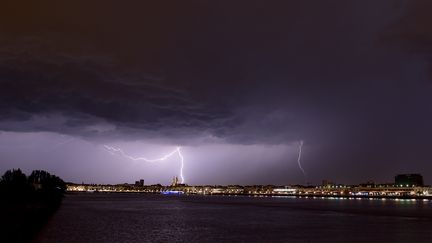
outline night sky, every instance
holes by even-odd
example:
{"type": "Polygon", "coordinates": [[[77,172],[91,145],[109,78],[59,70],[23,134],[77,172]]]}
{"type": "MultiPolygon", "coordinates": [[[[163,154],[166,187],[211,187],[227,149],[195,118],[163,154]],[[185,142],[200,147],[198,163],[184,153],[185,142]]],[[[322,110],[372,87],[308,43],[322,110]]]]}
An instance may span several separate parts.
{"type": "Polygon", "coordinates": [[[326,179],[339,183],[359,183],[371,180],[378,182],[392,182],[396,173],[422,173],[426,183],[432,183],[432,27],[432,1],[390,1],[386,0],[354,1],[169,1],[157,3],[105,0],[101,1],[25,1],[5,1],[0,8],[0,172],[19,167],[26,172],[36,169],[45,169],[71,182],[104,183],[130,183],[143,177],[147,184],[156,183],[166,184],[179,172],[179,157],[172,157],[160,163],[134,162],[118,154],[108,152],[103,145],[114,146],[133,156],[160,157],[180,146],[185,160],[184,174],[187,184],[292,184],[309,182],[316,184],[326,179]],[[305,179],[297,163],[299,141],[304,141],[301,161],[306,174],[305,179]]]}

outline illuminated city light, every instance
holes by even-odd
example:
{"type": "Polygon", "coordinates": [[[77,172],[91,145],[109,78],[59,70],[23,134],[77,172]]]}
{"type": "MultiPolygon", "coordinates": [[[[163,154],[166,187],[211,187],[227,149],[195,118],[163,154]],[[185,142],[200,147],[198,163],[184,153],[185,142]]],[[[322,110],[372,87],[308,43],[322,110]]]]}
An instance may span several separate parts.
{"type": "Polygon", "coordinates": [[[173,151],[159,158],[155,159],[150,159],[143,157],[135,157],[130,155],[126,153],[121,149],[106,145],[102,146],[109,152],[114,155],[114,154],[118,154],[125,158],[129,159],[133,161],[143,161],[153,163],[163,161],[171,157],[175,154],[179,156],[181,164],[179,173],[180,175],[181,183],[184,184],[183,167],[184,169],[184,158],[182,154],[181,153],[181,147],[175,147],[177,148],[173,151]]]}

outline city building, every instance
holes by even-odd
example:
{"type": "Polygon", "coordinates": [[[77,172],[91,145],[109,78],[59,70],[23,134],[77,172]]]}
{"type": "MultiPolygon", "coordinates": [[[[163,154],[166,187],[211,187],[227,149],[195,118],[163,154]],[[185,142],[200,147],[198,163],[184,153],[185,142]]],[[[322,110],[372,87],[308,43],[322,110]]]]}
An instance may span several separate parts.
{"type": "Polygon", "coordinates": [[[328,180],[322,180],[322,186],[325,187],[331,187],[337,185],[333,182],[328,180]]]}
{"type": "Polygon", "coordinates": [[[144,180],[142,179],[138,180],[140,181],[135,181],[135,186],[143,187],[144,185],[144,180]]]}
{"type": "Polygon", "coordinates": [[[395,185],[400,187],[404,187],[423,186],[424,184],[422,175],[418,174],[400,174],[395,176],[395,185]]]}
{"type": "Polygon", "coordinates": [[[286,186],[264,185],[196,185],[190,186],[186,184],[180,183],[177,176],[173,177],[170,185],[166,186],[160,184],[144,186],[144,179],[137,181],[133,185],[128,183],[112,185],[90,184],[81,184],[67,183],[67,190],[71,192],[130,192],[151,193],[176,194],[228,195],[278,196],[307,197],[313,197],[344,198],[348,199],[359,198],[365,198],[384,199],[388,198],[399,199],[425,199],[432,200],[432,187],[428,186],[423,186],[423,177],[419,174],[400,174],[395,177],[395,183],[377,183],[370,181],[356,185],[350,185],[336,184],[330,181],[323,181],[322,185],[313,186],[293,185],[286,186]]]}

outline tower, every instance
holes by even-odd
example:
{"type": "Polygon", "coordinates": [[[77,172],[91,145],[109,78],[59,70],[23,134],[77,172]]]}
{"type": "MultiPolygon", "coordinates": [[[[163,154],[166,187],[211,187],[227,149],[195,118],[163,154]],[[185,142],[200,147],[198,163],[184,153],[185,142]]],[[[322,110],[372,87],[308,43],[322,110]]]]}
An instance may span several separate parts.
{"type": "Polygon", "coordinates": [[[177,186],[178,184],[178,177],[176,176],[174,176],[172,180],[171,186],[177,186]]]}

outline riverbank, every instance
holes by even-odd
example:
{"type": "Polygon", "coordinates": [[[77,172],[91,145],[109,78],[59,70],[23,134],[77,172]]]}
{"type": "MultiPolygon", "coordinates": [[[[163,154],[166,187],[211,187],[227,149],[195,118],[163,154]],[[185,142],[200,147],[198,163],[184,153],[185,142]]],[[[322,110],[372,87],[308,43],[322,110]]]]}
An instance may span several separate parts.
{"type": "MultiPolygon", "coordinates": [[[[415,195],[411,196],[409,195],[391,196],[369,195],[339,195],[317,194],[309,195],[287,194],[257,194],[235,193],[209,193],[205,194],[195,193],[187,193],[187,192],[180,195],[192,195],[215,196],[235,196],[258,197],[280,197],[303,198],[326,198],[351,199],[363,199],[400,200],[432,200],[432,196],[419,196],[415,195]]],[[[163,192],[155,192],[133,191],[80,191],[68,191],[67,194],[80,194],[103,193],[114,193],[137,194],[168,194],[163,192]]]]}
{"type": "Polygon", "coordinates": [[[0,242],[31,242],[35,236],[43,227],[49,219],[61,205],[61,198],[52,198],[37,197],[33,198],[29,198],[17,200],[4,199],[0,200],[0,213],[1,217],[0,224],[0,242]]]}

